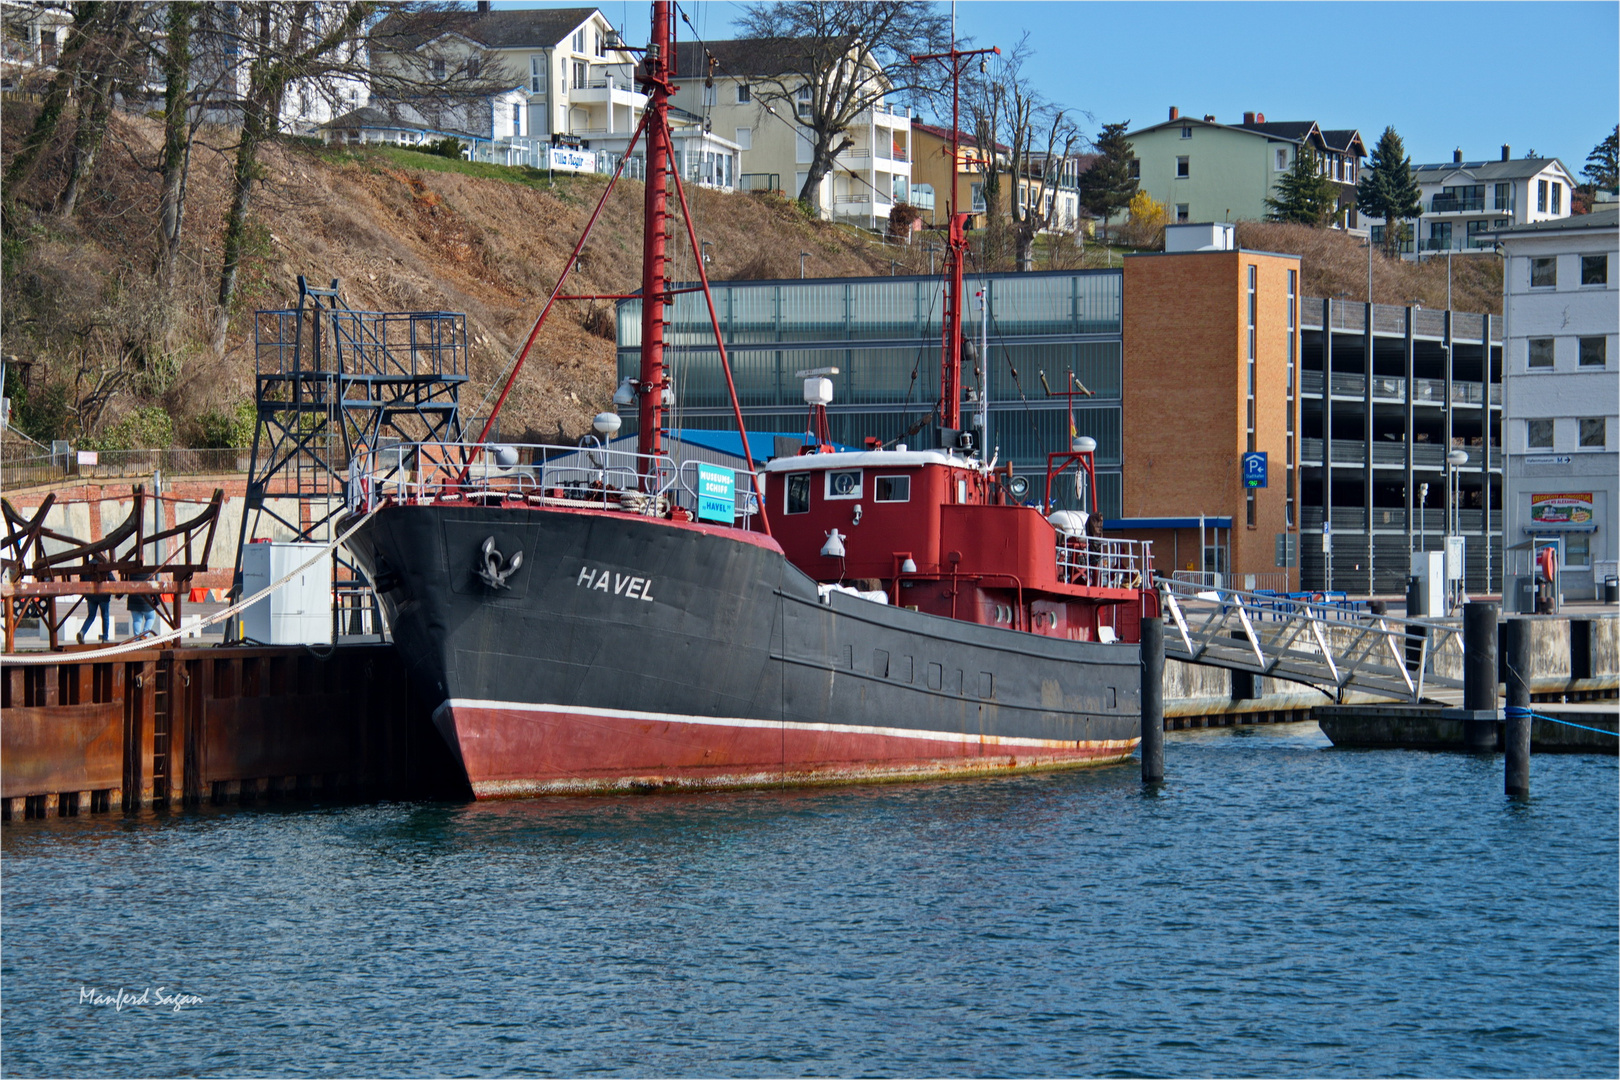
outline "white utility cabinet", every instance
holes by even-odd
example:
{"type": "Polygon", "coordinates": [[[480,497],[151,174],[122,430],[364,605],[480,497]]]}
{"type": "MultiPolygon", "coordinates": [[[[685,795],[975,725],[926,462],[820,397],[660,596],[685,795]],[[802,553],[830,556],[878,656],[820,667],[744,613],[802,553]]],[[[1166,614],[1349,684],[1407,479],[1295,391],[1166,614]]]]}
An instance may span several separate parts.
{"type": "Polygon", "coordinates": [[[1414,618],[1437,618],[1446,616],[1445,553],[1438,551],[1423,551],[1411,553],[1411,576],[1418,580],[1417,605],[1419,610],[1408,611],[1408,616],[1414,618]]]}
{"type": "MultiPolygon", "coordinates": [[[[243,611],[243,633],[246,638],[267,644],[332,644],[332,608],[333,554],[329,551],[277,590],[243,611]]],[[[249,543],[242,548],[243,596],[251,596],[280,580],[327,547],[318,543],[249,543]]]]}

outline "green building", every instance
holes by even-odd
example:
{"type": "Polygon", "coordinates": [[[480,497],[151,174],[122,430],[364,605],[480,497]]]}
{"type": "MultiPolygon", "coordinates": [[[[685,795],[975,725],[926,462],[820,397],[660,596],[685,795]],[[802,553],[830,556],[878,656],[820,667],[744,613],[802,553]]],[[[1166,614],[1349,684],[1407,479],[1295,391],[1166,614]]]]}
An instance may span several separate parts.
{"type": "Polygon", "coordinates": [[[1130,165],[1140,189],[1166,206],[1170,223],[1260,220],[1269,212],[1264,200],[1275,197],[1279,179],[1292,168],[1301,148],[1308,145],[1317,153],[1321,169],[1340,188],[1341,225],[1355,227],[1355,187],[1366,150],[1358,131],[1351,129],[1323,130],[1313,122],[1267,122],[1263,113],[1244,113],[1241,125],[1218,124],[1212,114],[1199,119],[1184,117],[1172,106],[1168,121],[1128,133],[1134,157],[1130,165]]]}

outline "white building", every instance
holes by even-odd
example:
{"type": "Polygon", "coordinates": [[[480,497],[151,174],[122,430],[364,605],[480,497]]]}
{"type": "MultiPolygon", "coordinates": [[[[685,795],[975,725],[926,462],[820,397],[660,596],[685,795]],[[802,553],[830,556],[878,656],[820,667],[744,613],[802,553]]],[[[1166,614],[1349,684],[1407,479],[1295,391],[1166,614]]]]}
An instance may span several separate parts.
{"type": "Polygon", "coordinates": [[[1504,525],[1506,547],[1539,537],[1561,537],[1564,549],[1563,592],[1570,599],[1594,597],[1620,557],[1616,520],[1620,512],[1620,270],[1620,209],[1607,209],[1596,213],[1516,226],[1494,235],[1504,250],[1504,381],[1503,439],[1506,449],[1504,525]]]}
{"type": "MultiPolygon", "coordinates": [[[[1510,159],[1511,149],[1504,144],[1499,161],[1464,161],[1459,149],[1451,162],[1412,166],[1421,190],[1422,217],[1405,223],[1415,230],[1415,243],[1409,239],[1400,246],[1403,254],[1490,249],[1495,245],[1494,232],[1515,226],[1570,217],[1575,181],[1557,158],[1510,159]]],[[[1360,224],[1370,227],[1374,244],[1382,244],[1385,222],[1380,218],[1363,215],[1360,224]]]]}
{"type": "MultiPolygon", "coordinates": [[[[789,42],[779,39],[743,39],[725,41],[677,43],[677,106],[699,119],[705,128],[740,148],[741,172],[737,186],[750,190],[775,190],[796,198],[807,178],[813,158],[812,142],[798,118],[809,116],[811,87],[800,79],[794,105],[763,103],[759,90],[760,79],[784,80],[792,89],[799,60],[789,42]],[[705,51],[715,60],[710,77],[705,51]]],[[[877,229],[885,228],[892,205],[910,199],[912,174],[911,120],[907,111],[880,98],[856,118],[846,133],[852,144],[835,158],[833,170],[822,180],[817,199],[822,215],[877,229]]],[[[875,69],[869,77],[889,85],[875,69]]]]}

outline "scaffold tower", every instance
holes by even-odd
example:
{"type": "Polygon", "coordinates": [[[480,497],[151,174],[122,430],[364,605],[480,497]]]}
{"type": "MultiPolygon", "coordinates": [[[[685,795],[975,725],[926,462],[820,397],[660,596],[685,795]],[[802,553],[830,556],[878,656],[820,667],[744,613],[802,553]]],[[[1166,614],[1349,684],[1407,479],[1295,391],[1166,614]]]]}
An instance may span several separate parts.
{"type": "Polygon", "coordinates": [[[300,275],[296,308],[256,311],[254,328],[256,425],[239,545],[259,539],[330,542],[346,506],[345,493],[351,462],[387,452],[390,446],[433,441],[460,442],[459,389],[468,380],[465,314],[452,312],[381,312],[352,310],[342,299],[336,278],[328,289],[313,287],[300,275]]]}

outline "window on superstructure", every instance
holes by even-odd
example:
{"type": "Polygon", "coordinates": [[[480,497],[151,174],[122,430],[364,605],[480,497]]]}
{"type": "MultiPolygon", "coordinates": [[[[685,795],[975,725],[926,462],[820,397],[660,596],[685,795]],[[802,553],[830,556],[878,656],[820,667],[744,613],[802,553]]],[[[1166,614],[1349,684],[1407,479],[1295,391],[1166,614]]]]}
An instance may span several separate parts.
{"type": "Polygon", "coordinates": [[[909,501],[910,476],[881,476],[875,478],[875,486],[874,501],[879,502],[905,502],[909,501]]]}
{"type": "Polygon", "coordinates": [[[810,506],[810,473],[794,473],[787,475],[785,482],[785,503],[784,510],[788,514],[808,513],[810,506]]]}
{"type": "Polygon", "coordinates": [[[824,497],[828,499],[856,499],[862,496],[862,471],[858,470],[833,470],[826,473],[824,497]]]}

